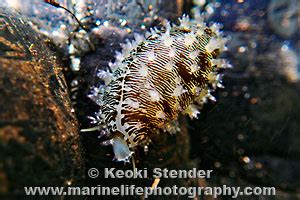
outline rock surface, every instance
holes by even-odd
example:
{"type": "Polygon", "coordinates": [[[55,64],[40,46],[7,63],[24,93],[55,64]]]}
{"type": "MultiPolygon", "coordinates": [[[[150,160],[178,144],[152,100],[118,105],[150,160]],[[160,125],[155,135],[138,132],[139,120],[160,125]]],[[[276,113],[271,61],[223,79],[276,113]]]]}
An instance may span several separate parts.
{"type": "Polygon", "coordinates": [[[22,16],[5,9],[0,9],[0,118],[0,193],[8,195],[24,195],[24,186],[39,186],[54,185],[61,186],[65,185],[69,182],[78,184],[82,183],[83,173],[83,167],[82,148],[79,135],[78,122],[73,112],[69,97],[68,89],[62,72],[63,66],[60,60],[51,50],[47,44],[47,41],[35,32],[22,16]]]}

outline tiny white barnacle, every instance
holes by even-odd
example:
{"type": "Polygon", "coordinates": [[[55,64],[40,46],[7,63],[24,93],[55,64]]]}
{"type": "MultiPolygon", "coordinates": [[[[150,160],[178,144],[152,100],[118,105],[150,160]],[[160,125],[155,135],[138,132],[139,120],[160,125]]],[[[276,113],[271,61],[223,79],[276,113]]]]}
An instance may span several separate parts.
{"type": "Polygon", "coordinates": [[[214,24],[210,27],[206,26],[202,16],[197,16],[197,21],[190,20],[188,16],[183,16],[178,26],[167,23],[162,30],[154,28],[147,32],[146,37],[135,35],[135,41],[122,45],[121,53],[116,53],[116,62],[108,64],[112,72],[102,71],[97,74],[104,81],[105,85],[94,87],[89,97],[101,107],[93,119],[93,123],[98,123],[99,129],[106,130],[101,132],[110,138],[105,144],[112,144],[116,161],[129,161],[136,147],[148,145],[152,135],[156,134],[160,130],[174,133],[179,130],[176,120],[180,113],[188,114],[192,118],[198,118],[199,110],[208,99],[215,101],[215,98],[210,93],[222,85],[219,69],[231,66],[226,60],[216,58],[220,52],[226,50],[225,44],[227,40],[223,37],[218,24],[214,24]]]}
{"type": "Polygon", "coordinates": [[[74,56],[70,56],[72,69],[75,71],[78,71],[80,67],[80,62],[81,62],[80,58],[74,56]]]}
{"type": "Polygon", "coordinates": [[[71,55],[75,54],[76,50],[73,44],[70,44],[68,48],[69,52],[67,52],[71,55]]]}

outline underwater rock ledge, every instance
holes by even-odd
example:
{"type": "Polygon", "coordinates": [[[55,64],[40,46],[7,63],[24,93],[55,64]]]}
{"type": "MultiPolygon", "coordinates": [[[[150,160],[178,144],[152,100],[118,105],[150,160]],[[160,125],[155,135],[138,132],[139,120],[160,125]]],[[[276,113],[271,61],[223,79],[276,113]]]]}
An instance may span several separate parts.
{"type": "Polygon", "coordinates": [[[84,166],[83,168],[82,148],[79,138],[78,122],[73,112],[67,88],[62,70],[63,66],[58,58],[48,47],[44,39],[34,31],[24,18],[20,14],[4,9],[0,8],[0,97],[0,155],[1,159],[0,168],[0,193],[11,197],[11,195],[24,195],[24,186],[30,186],[37,185],[42,186],[51,185],[62,186],[68,183],[78,184],[82,181],[84,166]]]}

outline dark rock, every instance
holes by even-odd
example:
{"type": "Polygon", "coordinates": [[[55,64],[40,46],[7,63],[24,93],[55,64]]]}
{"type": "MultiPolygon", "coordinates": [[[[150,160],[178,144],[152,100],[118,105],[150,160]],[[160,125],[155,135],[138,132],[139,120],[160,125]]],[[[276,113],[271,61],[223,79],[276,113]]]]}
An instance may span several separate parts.
{"type": "Polygon", "coordinates": [[[24,186],[63,186],[70,182],[73,184],[81,184],[83,176],[83,169],[82,149],[79,138],[78,122],[74,115],[68,94],[68,89],[62,71],[63,66],[57,55],[52,52],[46,44],[45,39],[36,33],[22,16],[18,14],[5,9],[0,9],[0,118],[0,193],[5,194],[11,198],[11,195],[24,195],[24,186]]]}

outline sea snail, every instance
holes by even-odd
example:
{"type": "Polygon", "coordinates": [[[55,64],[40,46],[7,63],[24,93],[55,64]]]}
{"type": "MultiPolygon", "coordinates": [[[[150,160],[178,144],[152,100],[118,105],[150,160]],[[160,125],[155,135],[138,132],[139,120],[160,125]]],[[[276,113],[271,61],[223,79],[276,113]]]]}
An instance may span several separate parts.
{"type": "Polygon", "coordinates": [[[98,72],[98,76],[105,81],[105,85],[98,87],[94,87],[89,97],[95,101],[100,107],[100,111],[96,113],[95,121],[101,129],[101,134],[107,136],[111,139],[103,143],[112,145],[116,161],[128,161],[132,155],[135,146],[148,144],[150,135],[161,129],[170,132],[174,129],[172,122],[175,122],[181,112],[188,114],[192,118],[196,118],[199,113],[198,109],[209,99],[214,100],[216,99],[209,93],[217,87],[222,87],[221,82],[221,75],[217,73],[220,68],[225,68],[230,66],[226,60],[222,59],[216,59],[219,53],[226,49],[225,45],[226,39],[219,30],[220,24],[214,24],[209,27],[201,20],[190,20],[188,16],[183,16],[180,20],[180,25],[171,25],[167,22],[162,30],[153,29],[144,36],[135,35],[135,41],[124,44],[122,51],[117,53],[116,61],[109,66],[111,72],[103,70],[98,72]]]}

